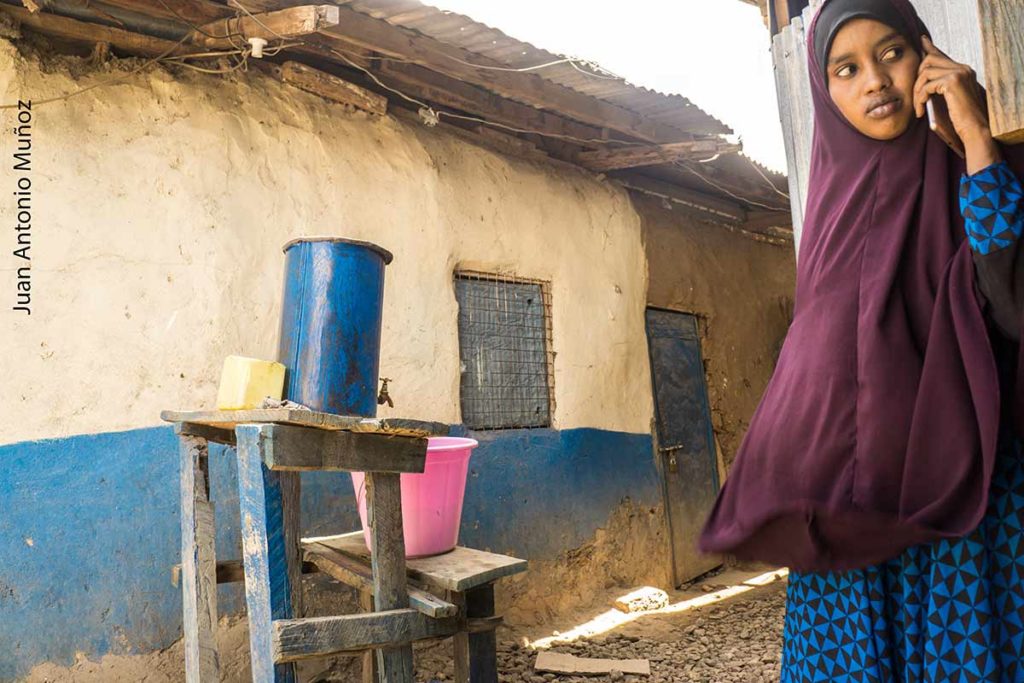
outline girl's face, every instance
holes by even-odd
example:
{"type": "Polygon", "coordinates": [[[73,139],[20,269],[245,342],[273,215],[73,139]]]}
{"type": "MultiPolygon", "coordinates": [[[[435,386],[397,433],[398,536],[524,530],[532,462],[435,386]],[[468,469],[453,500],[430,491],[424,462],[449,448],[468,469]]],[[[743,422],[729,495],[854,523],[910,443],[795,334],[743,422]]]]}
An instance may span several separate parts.
{"type": "Polygon", "coordinates": [[[891,140],[905,132],[916,118],[913,103],[913,90],[918,74],[920,57],[903,36],[887,25],[872,19],[858,18],[845,23],[835,35],[829,54],[827,69],[828,86],[831,97],[848,121],[859,131],[869,137],[880,140],[891,140]]]}

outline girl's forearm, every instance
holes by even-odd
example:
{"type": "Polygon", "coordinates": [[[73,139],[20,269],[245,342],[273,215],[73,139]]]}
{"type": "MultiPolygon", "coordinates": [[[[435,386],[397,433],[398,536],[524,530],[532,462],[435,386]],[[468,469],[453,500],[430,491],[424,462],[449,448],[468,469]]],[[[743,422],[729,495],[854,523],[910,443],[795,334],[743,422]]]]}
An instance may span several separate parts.
{"type": "Polygon", "coordinates": [[[991,135],[990,129],[984,128],[973,132],[963,140],[965,149],[966,163],[966,172],[970,175],[1002,160],[998,145],[991,135]]]}

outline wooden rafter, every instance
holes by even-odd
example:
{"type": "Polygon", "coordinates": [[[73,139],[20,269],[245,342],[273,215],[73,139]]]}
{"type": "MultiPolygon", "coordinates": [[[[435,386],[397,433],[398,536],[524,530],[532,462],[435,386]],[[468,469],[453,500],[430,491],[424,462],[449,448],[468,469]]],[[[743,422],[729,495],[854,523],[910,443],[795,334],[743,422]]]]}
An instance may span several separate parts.
{"type": "Polygon", "coordinates": [[[385,114],[387,110],[387,98],[330,74],[298,62],[288,61],[273,68],[273,74],[285,83],[328,99],[379,115],[385,114]]]}
{"type": "Polygon", "coordinates": [[[23,8],[0,3],[0,11],[7,12],[23,25],[40,32],[66,40],[95,43],[105,43],[124,51],[145,56],[174,55],[194,52],[194,47],[187,44],[178,44],[174,41],[162,39],[96,23],[87,22],[42,12],[32,12],[23,8]]]}
{"type": "MultiPolygon", "coordinates": [[[[399,58],[414,62],[451,77],[486,89],[503,97],[538,108],[556,110],[569,117],[596,127],[604,127],[629,137],[655,143],[683,141],[693,137],[672,127],[652,121],[637,113],[548,81],[535,73],[498,70],[489,67],[508,69],[506,65],[486,57],[398,27],[345,7],[340,7],[340,21],[338,25],[327,29],[322,33],[389,57],[399,58]]],[[[247,0],[250,6],[264,12],[299,3],[292,0],[247,0]]]]}
{"type": "Polygon", "coordinates": [[[592,170],[601,172],[620,169],[654,165],[696,158],[704,158],[718,154],[734,153],[741,151],[741,145],[726,142],[714,139],[707,139],[653,146],[619,147],[610,147],[599,150],[581,152],[576,159],[583,166],[592,170]]]}
{"type": "MultiPolygon", "coordinates": [[[[107,0],[94,6],[114,6],[169,23],[187,31],[186,23],[197,23],[192,45],[184,44],[170,52],[183,55],[200,47],[227,47],[227,41],[202,35],[243,34],[234,38],[259,37],[273,39],[279,36],[303,38],[291,53],[305,53],[308,64],[267,65],[282,81],[328,98],[380,114],[387,109],[386,97],[361,86],[375,87],[361,74],[354,76],[353,66],[371,71],[381,81],[441,109],[458,110],[506,129],[462,121],[447,128],[474,141],[516,156],[556,163],[564,161],[600,172],[676,161],[738,151],[740,146],[713,139],[698,140],[671,127],[656,124],[638,114],[550,82],[533,74],[488,69],[484,66],[505,66],[487,57],[457,48],[343,7],[332,5],[302,5],[292,0],[244,0],[256,17],[242,16],[228,6],[208,0],[186,0],[173,4],[173,16],[156,11],[164,5],[156,0],[107,0]],[[654,145],[601,145],[616,133],[637,140],[675,138],[672,142],[654,145]],[[513,130],[536,132],[517,138],[513,130]]],[[[47,13],[33,15],[18,8],[0,4],[0,8],[35,30],[77,40],[109,44],[124,51],[153,56],[175,47],[174,41],[47,13]]]]}
{"type": "Polygon", "coordinates": [[[339,7],[332,5],[305,5],[247,16],[220,19],[208,23],[201,27],[197,41],[209,47],[231,47],[238,44],[240,39],[212,38],[204,34],[211,34],[215,36],[241,34],[242,43],[247,38],[261,38],[269,41],[282,38],[292,38],[306,36],[322,31],[339,23],[339,7]]]}

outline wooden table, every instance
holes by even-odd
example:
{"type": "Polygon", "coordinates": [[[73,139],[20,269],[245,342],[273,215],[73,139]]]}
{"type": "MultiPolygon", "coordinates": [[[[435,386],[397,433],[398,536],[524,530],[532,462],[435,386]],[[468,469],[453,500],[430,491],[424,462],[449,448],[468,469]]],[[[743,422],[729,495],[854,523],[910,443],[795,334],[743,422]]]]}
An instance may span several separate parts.
{"type": "Polygon", "coordinates": [[[364,650],[364,682],[413,683],[412,641],[454,636],[456,679],[461,682],[497,683],[493,583],[502,577],[526,570],[524,560],[462,548],[440,556],[406,561],[402,527],[400,474],[424,471],[427,436],[448,434],[448,425],[410,420],[364,418],[285,409],[275,410],[163,412],[161,418],[174,424],[180,441],[182,551],[181,576],[187,683],[217,682],[220,668],[216,640],[216,583],[240,578],[236,563],[217,563],[214,542],[214,506],[209,497],[208,441],[234,446],[238,464],[242,540],[253,681],[259,683],[294,682],[295,660],[364,650]],[[368,518],[374,553],[367,552],[361,533],[299,541],[300,471],[365,471],[368,518]],[[358,589],[366,613],[304,619],[300,598],[304,553],[307,569],[317,569],[358,589]]]}

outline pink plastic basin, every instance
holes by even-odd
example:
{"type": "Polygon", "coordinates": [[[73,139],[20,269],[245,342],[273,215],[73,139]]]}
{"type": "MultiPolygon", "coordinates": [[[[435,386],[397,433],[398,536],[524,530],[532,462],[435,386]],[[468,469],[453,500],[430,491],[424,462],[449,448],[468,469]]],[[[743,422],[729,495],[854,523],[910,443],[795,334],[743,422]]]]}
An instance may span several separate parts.
{"type": "MultiPolygon", "coordinates": [[[[479,443],[474,439],[455,437],[430,437],[428,441],[425,469],[422,474],[404,474],[400,475],[403,518],[403,533],[407,557],[423,557],[448,552],[457,545],[469,460],[473,450],[479,443]]],[[[372,547],[367,517],[364,474],[355,471],[351,475],[367,548],[372,547]]]]}

